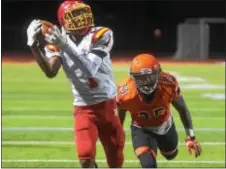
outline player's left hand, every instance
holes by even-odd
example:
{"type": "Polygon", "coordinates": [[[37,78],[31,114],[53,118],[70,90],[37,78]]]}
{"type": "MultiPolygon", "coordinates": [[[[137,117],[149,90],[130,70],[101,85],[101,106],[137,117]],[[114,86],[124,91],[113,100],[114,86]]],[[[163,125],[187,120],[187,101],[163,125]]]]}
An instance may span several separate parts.
{"type": "Polygon", "coordinates": [[[63,35],[58,27],[56,25],[52,28],[49,28],[48,33],[45,34],[45,39],[48,43],[56,45],[60,47],[66,44],[66,36],[63,35]]]}
{"type": "Polygon", "coordinates": [[[201,145],[196,139],[195,137],[187,137],[187,139],[185,141],[188,151],[191,156],[192,152],[193,151],[195,155],[195,159],[196,158],[201,155],[202,150],[201,145]]]}

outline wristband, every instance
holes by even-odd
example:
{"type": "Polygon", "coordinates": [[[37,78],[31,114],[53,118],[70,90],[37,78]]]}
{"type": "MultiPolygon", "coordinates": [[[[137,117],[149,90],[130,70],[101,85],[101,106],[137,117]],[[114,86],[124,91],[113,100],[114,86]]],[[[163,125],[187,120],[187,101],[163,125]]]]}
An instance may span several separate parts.
{"type": "Polygon", "coordinates": [[[193,129],[186,129],[186,132],[187,136],[192,137],[194,137],[194,133],[193,129]]]}

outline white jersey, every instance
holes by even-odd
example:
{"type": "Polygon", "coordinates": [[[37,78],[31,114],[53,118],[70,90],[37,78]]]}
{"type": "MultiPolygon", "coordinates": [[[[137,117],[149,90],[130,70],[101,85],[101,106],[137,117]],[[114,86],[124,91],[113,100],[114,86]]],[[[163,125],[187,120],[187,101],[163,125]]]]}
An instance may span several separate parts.
{"type": "Polygon", "coordinates": [[[76,40],[68,34],[63,31],[64,35],[67,36],[67,40],[70,41],[72,49],[74,50],[80,51],[80,53],[73,56],[71,52],[64,52],[67,50],[62,50],[58,53],[46,50],[46,57],[57,56],[61,57],[62,66],[67,77],[71,84],[72,90],[74,97],[73,105],[78,106],[84,106],[89,105],[96,104],[109,99],[116,97],[116,85],[115,85],[111,68],[110,52],[113,45],[113,34],[111,30],[107,28],[103,27],[93,27],[89,32],[81,41],[79,44],[75,45],[76,40]],[[83,62],[77,62],[81,60],[88,62],[85,66],[81,66],[83,62]],[[84,68],[85,67],[90,68],[90,73],[87,73],[84,68]],[[104,53],[104,57],[97,54],[99,53],[104,53]],[[75,58],[78,59],[81,59],[76,61],[75,58]],[[95,66],[99,64],[99,66],[95,66]],[[95,74],[92,73],[95,72],[95,74]]]}

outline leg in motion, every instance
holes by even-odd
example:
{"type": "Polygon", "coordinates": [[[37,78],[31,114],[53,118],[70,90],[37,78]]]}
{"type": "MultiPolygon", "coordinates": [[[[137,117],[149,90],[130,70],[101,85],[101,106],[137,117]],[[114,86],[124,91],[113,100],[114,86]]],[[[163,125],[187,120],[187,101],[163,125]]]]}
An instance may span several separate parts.
{"type": "Polygon", "coordinates": [[[75,139],[78,157],[80,161],[80,164],[82,168],[94,168],[95,164],[96,147],[96,143],[98,136],[98,131],[96,126],[89,117],[90,116],[80,114],[75,116],[75,139]]]}
{"type": "Polygon", "coordinates": [[[156,159],[157,151],[157,143],[155,138],[153,134],[149,132],[144,131],[142,128],[134,127],[136,126],[131,126],[132,135],[133,147],[136,155],[140,161],[140,163],[143,168],[157,168],[157,163],[156,159]]]}
{"type": "Polygon", "coordinates": [[[165,135],[157,135],[156,138],[158,145],[158,146],[160,150],[162,155],[168,160],[172,160],[177,156],[178,152],[178,147],[177,149],[178,143],[178,136],[175,126],[174,122],[173,124],[169,130],[165,135]]]}

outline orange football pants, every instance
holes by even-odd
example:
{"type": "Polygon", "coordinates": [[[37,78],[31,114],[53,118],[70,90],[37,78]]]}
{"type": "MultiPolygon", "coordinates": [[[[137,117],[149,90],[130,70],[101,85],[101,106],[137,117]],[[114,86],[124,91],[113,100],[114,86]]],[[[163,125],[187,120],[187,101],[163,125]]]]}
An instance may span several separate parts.
{"type": "Polygon", "coordinates": [[[78,155],[79,159],[95,159],[96,151],[96,143],[99,135],[100,142],[102,143],[107,158],[107,162],[110,168],[121,168],[124,160],[123,150],[125,142],[125,137],[122,125],[121,126],[120,120],[118,116],[115,111],[116,107],[116,99],[112,99],[107,101],[99,103],[94,105],[81,107],[74,107],[74,117],[75,141],[78,155]]]}

